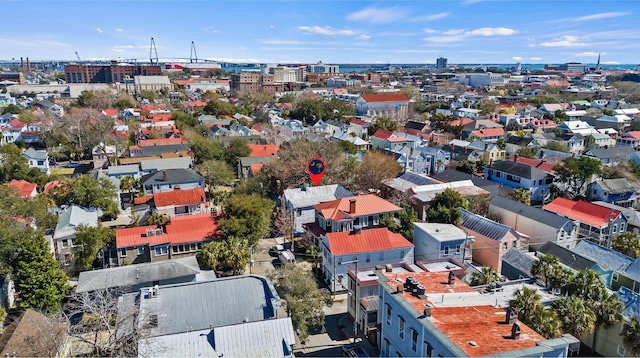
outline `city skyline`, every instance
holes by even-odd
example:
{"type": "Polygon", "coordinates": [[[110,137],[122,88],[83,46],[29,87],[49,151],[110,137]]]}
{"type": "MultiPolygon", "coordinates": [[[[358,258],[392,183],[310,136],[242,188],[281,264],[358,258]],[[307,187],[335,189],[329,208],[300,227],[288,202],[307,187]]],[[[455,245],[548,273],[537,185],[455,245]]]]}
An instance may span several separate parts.
{"type": "Polygon", "coordinates": [[[422,2],[414,1],[255,1],[186,1],[177,3],[165,1],[56,1],[6,1],[2,3],[6,14],[24,14],[5,18],[4,32],[0,35],[1,61],[28,57],[34,60],[76,60],[76,50],[82,60],[149,59],[151,37],[155,39],[159,61],[189,60],[192,40],[195,42],[198,58],[237,63],[315,63],[321,60],[326,63],[397,63],[434,64],[441,55],[451,63],[505,64],[518,62],[535,64],[574,62],[595,63],[600,52],[603,64],[635,64],[640,53],[640,28],[633,20],[636,14],[628,1],[542,1],[474,0],[422,2]]]}

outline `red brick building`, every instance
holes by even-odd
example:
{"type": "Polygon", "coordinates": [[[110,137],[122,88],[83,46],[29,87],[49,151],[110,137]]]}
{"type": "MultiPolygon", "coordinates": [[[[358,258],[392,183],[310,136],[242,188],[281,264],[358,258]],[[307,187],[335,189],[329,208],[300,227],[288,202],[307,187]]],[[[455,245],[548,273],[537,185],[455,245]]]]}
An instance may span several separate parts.
{"type": "Polygon", "coordinates": [[[87,64],[85,65],[71,64],[66,65],[64,70],[67,83],[110,83],[123,82],[128,78],[133,79],[134,76],[157,76],[162,75],[162,68],[158,65],[144,65],[122,64],[112,61],[110,65],[100,64],[87,64]]]}

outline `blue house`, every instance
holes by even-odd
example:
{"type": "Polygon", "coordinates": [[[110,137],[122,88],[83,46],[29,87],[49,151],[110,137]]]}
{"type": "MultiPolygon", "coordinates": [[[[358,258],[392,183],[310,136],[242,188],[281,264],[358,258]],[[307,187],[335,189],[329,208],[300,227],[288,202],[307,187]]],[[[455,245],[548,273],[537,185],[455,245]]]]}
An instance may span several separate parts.
{"type": "Polygon", "coordinates": [[[589,201],[601,201],[614,204],[626,208],[634,208],[637,201],[637,189],[629,183],[627,179],[623,178],[618,178],[616,179],[598,179],[589,185],[587,191],[587,197],[589,201]]]}
{"type": "Polygon", "coordinates": [[[509,161],[495,161],[492,165],[485,168],[484,177],[485,179],[497,182],[513,188],[521,188],[526,189],[530,192],[532,202],[544,202],[550,195],[550,187],[554,180],[554,176],[542,170],[520,163],[509,161]]]}
{"type": "Polygon", "coordinates": [[[464,259],[471,259],[472,254],[470,245],[474,237],[468,235],[465,231],[451,224],[433,223],[415,223],[414,225],[414,235],[413,242],[415,246],[415,251],[416,261],[437,259],[450,257],[459,262],[464,262],[464,259]]]}

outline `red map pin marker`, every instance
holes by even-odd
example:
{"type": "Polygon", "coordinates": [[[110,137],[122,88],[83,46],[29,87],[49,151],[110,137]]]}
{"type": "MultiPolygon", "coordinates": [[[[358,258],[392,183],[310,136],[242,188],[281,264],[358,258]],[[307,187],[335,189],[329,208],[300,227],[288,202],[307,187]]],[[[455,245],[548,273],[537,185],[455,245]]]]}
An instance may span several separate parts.
{"type": "Polygon", "coordinates": [[[311,158],[307,164],[307,170],[313,182],[317,186],[319,184],[325,173],[326,165],[325,161],[321,158],[311,158]]]}

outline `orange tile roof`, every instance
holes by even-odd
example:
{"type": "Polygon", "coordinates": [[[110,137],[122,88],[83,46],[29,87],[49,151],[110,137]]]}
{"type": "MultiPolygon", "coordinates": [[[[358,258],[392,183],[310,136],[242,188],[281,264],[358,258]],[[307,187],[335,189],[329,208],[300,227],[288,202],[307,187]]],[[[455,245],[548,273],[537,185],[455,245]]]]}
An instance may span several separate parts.
{"type": "Polygon", "coordinates": [[[140,147],[155,146],[172,145],[181,144],[185,144],[189,142],[186,139],[182,138],[162,138],[158,139],[152,139],[140,140],[138,144],[140,147]]]}
{"type": "Polygon", "coordinates": [[[20,196],[24,198],[34,196],[37,194],[37,185],[24,180],[18,180],[14,179],[4,185],[16,188],[18,191],[20,196]]]}
{"type": "Polygon", "coordinates": [[[331,253],[335,256],[369,252],[375,252],[402,248],[413,247],[413,244],[403,237],[402,235],[391,232],[386,228],[378,228],[362,230],[358,233],[348,232],[337,232],[327,233],[326,236],[331,253]]]}
{"type": "Polygon", "coordinates": [[[406,291],[395,295],[402,298],[421,314],[427,302],[431,307],[431,317],[427,319],[434,325],[459,348],[471,357],[489,355],[502,352],[509,352],[526,348],[536,347],[536,343],[547,340],[525,325],[520,322],[521,334],[518,340],[509,339],[512,326],[503,323],[506,316],[505,310],[494,306],[487,300],[487,304],[466,304],[459,298],[468,295],[480,294],[456,277],[452,285],[448,284],[448,272],[399,272],[395,273],[384,273],[387,279],[387,283],[395,293],[397,285],[405,282],[408,276],[413,276],[425,289],[425,298],[417,297],[406,291]],[[461,300],[461,304],[452,306],[448,303],[448,296],[461,296],[450,298],[454,300],[461,300]],[[476,347],[469,345],[470,341],[476,342],[476,347]]]}
{"type": "Polygon", "coordinates": [[[560,197],[559,197],[543,207],[543,209],[574,220],[582,222],[597,228],[601,228],[605,227],[609,224],[609,220],[616,220],[621,213],[619,210],[612,209],[588,202],[584,200],[574,201],[560,197]]]}
{"type": "Polygon", "coordinates": [[[622,138],[629,138],[636,139],[640,139],[640,131],[630,131],[622,135],[622,138]]]}
{"type": "Polygon", "coordinates": [[[471,132],[472,135],[475,136],[482,138],[484,137],[499,136],[504,136],[505,132],[503,128],[484,128],[486,129],[478,130],[471,132]]]}
{"type": "Polygon", "coordinates": [[[364,94],[361,96],[365,101],[369,103],[374,102],[406,102],[410,101],[410,98],[403,94],[399,93],[386,93],[384,94],[364,94]]]}
{"type": "Polygon", "coordinates": [[[468,117],[464,117],[462,118],[450,121],[449,124],[449,125],[454,126],[463,126],[474,122],[474,120],[468,117]]]}
{"type": "Polygon", "coordinates": [[[134,204],[136,205],[145,204],[152,200],[153,199],[153,195],[151,195],[149,196],[135,197],[134,200],[134,204]]]}
{"type": "Polygon", "coordinates": [[[150,112],[156,110],[163,110],[165,109],[163,105],[150,105],[148,106],[142,106],[141,111],[144,112],[150,112]]]}
{"type": "Polygon", "coordinates": [[[263,168],[264,167],[264,163],[254,163],[249,165],[251,173],[254,176],[258,174],[263,168]]]}
{"type": "Polygon", "coordinates": [[[207,200],[203,188],[195,188],[197,189],[181,190],[176,190],[169,192],[161,192],[153,194],[153,199],[156,207],[160,207],[181,205],[198,204],[203,203],[207,200]]]}
{"type": "Polygon", "coordinates": [[[256,144],[246,144],[252,150],[248,157],[252,157],[273,156],[271,155],[277,156],[280,147],[279,145],[269,144],[264,145],[256,144]]]}
{"type": "Polygon", "coordinates": [[[219,236],[219,231],[216,218],[207,213],[202,214],[182,216],[172,218],[166,225],[166,232],[161,235],[148,237],[146,235],[146,229],[156,229],[155,225],[121,229],[116,229],[116,248],[133,247],[140,245],[148,245],[152,246],[165,243],[170,244],[175,244],[207,241],[219,236]]]}
{"type": "Polygon", "coordinates": [[[401,208],[373,194],[347,197],[315,205],[314,209],[321,212],[321,213],[325,219],[332,219],[338,221],[344,219],[351,219],[356,217],[400,211],[401,208]],[[350,210],[350,200],[355,199],[355,212],[351,213],[350,210]]]}
{"type": "Polygon", "coordinates": [[[103,109],[102,112],[104,115],[111,116],[116,116],[118,114],[118,110],[116,109],[103,109]]]}
{"type": "Polygon", "coordinates": [[[191,101],[193,102],[188,102],[188,106],[191,107],[204,107],[208,104],[207,103],[206,101],[191,101]]]}

